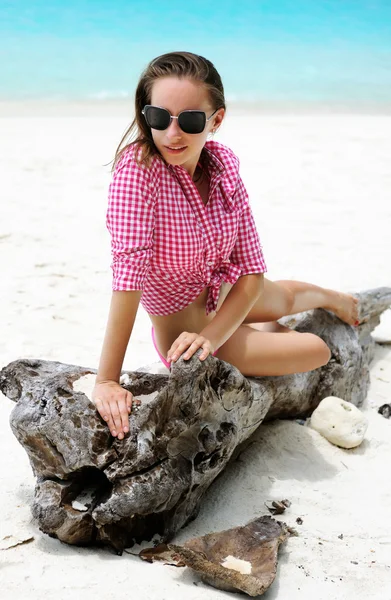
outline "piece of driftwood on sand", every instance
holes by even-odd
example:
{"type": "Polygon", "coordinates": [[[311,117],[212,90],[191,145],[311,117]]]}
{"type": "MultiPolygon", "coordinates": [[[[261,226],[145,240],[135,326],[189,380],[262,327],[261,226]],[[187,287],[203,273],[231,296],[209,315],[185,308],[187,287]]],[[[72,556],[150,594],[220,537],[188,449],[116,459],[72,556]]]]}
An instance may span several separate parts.
{"type": "Polygon", "coordinates": [[[16,404],[9,419],[14,434],[27,451],[37,481],[32,509],[41,530],[70,544],[107,544],[120,553],[136,541],[147,540],[157,533],[167,542],[182,527],[197,515],[203,494],[226,465],[236,449],[266,419],[308,416],[325,396],[335,395],[360,406],[365,399],[369,383],[369,365],[373,355],[374,343],[370,334],[379,322],[381,313],[391,305],[391,288],[377,288],[360,294],[360,327],[352,328],[327,311],[319,309],[281,320],[293,329],[316,333],[328,344],[333,356],[327,365],[310,372],[278,377],[246,378],[234,367],[213,357],[201,363],[196,356],[187,362],[181,359],[173,365],[170,376],[130,372],[127,388],[141,400],[141,407],[130,416],[130,434],[122,441],[112,437],[105,422],[101,419],[90,399],[90,391],[81,391],[83,385],[92,390],[95,369],[41,360],[17,360],[3,368],[0,374],[0,390],[16,404]]]}
{"type": "Polygon", "coordinates": [[[285,523],[276,520],[269,516],[261,516],[242,526],[219,532],[210,533],[200,537],[187,540],[184,545],[164,544],[142,550],[139,555],[143,560],[150,562],[159,561],[179,567],[186,566],[199,575],[204,582],[224,591],[242,591],[251,596],[257,596],[263,594],[273,583],[277,574],[278,554],[279,547],[288,538],[291,532],[285,523]]]}

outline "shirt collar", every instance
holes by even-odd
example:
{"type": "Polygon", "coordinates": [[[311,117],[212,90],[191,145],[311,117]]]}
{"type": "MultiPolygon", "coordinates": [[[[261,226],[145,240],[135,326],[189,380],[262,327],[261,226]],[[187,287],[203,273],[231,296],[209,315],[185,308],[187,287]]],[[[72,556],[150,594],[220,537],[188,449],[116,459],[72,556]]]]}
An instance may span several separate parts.
{"type": "Polygon", "coordinates": [[[204,147],[213,164],[218,171],[221,178],[220,183],[220,191],[223,197],[226,208],[230,211],[234,210],[236,205],[236,201],[234,198],[239,176],[239,160],[231,150],[218,142],[212,140],[207,142],[204,147]]]}
{"type": "Polygon", "coordinates": [[[206,143],[201,153],[201,158],[200,156],[201,162],[204,160],[208,163],[209,168],[216,173],[215,174],[219,176],[223,174],[226,170],[225,166],[212,146],[213,142],[206,142],[206,143]]]}
{"type": "MultiPolygon", "coordinates": [[[[234,195],[236,190],[239,172],[239,162],[236,156],[227,148],[218,142],[212,140],[206,142],[200,156],[200,163],[208,166],[208,169],[211,173],[211,179],[216,180],[220,180],[220,188],[226,207],[230,211],[234,210],[236,203],[234,200],[234,195]]],[[[167,168],[174,173],[185,171],[184,167],[175,165],[170,165],[166,163],[167,168]]]]}

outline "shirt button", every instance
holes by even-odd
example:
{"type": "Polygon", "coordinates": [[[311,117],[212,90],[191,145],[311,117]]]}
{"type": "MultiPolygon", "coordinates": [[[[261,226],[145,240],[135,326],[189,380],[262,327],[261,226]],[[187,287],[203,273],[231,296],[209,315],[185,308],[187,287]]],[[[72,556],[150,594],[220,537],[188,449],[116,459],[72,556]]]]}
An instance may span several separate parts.
{"type": "Polygon", "coordinates": [[[213,264],[213,262],[211,261],[207,261],[207,265],[210,266],[214,265],[213,264]]]}

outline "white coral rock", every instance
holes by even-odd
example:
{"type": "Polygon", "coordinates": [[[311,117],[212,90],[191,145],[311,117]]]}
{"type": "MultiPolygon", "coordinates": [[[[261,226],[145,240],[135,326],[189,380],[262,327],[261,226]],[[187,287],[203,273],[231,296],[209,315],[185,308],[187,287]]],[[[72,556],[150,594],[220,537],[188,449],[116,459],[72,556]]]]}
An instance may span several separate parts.
{"type": "Polygon", "coordinates": [[[323,399],[313,413],[310,420],[310,426],[317,431],[332,443],[343,448],[353,448],[361,444],[366,432],[368,426],[368,422],[364,414],[355,406],[351,403],[337,397],[331,396],[323,399]]]}

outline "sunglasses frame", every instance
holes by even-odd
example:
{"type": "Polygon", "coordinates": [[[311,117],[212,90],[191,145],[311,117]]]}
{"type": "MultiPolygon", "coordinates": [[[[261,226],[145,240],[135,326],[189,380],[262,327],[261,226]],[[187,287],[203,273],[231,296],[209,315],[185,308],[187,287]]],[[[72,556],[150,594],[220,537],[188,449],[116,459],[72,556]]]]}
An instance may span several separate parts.
{"type": "Polygon", "coordinates": [[[205,111],[197,110],[189,110],[181,111],[178,116],[174,116],[166,109],[162,107],[154,105],[145,105],[141,112],[143,114],[147,124],[149,128],[159,131],[164,131],[169,128],[173,119],[178,119],[178,124],[181,129],[185,133],[189,135],[197,135],[198,133],[202,133],[205,129],[206,124],[214,115],[219,109],[216,109],[208,118],[205,111]],[[199,132],[194,134],[186,132],[181,126],[179,122],[179,117],[185,113],[200,113],[204,115],[205,120],[203,129],[199,132]],[[157,108],[162,110],[166,112],[169,116],[170,120],[167,126],[163,129],[159,129],[153,128],[149,125],[145,111],[145,110],[149,108],[157,108]]]}

